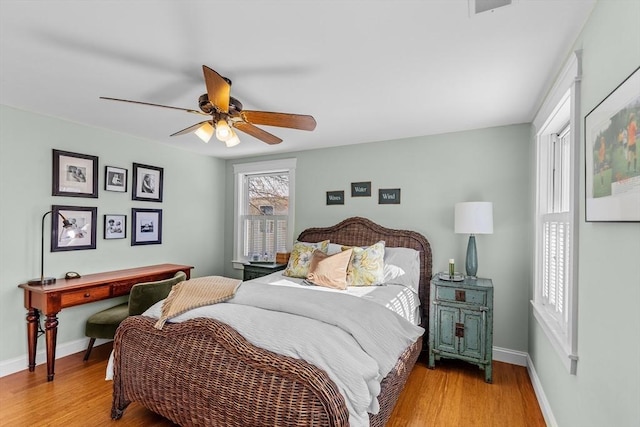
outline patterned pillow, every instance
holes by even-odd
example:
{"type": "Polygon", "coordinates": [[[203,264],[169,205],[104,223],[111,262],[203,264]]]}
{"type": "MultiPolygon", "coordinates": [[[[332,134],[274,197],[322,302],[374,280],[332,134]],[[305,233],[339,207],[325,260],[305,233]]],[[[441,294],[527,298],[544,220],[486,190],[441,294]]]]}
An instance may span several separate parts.
{"type": "Polygon", "coordinates": [[[343,290],[346,289],[347,284],[346,280],[349,263],[353,251],[349,248],[348,250],[330,255],[326,254],[319,250],[315,250],[310,263],[307,281],[313,284],[320,286],[343,290]]]}
{"type": "Polygon", "coordinates": [[[316,243],[295,242],[291,252],[287,267],[283,272],[284,276],[299,278],[307,278],[310,261],[314,250],[318,249],[324,253],[327,253],[329,243],[329,239],[324,241],[316,243]]]}
{"type": "MultiPolygon", "coordinates": [[[[365,248],[353,247],[353,254],[350,261],[347,273],[347,282],[348,286],[370,286],[384,283],[384,261],[385,241],[380,241],[375,244],[365,248]]],[[[352,247],[343,246],[344,251],[352,247]]]]}

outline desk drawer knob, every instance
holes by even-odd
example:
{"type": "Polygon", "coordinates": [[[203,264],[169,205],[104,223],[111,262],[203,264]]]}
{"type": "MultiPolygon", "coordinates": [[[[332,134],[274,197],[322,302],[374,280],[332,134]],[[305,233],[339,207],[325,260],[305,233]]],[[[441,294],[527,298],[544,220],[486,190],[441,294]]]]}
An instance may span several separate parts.
{"type": "Polygon", "coordinates": [[[85,293],[84,296],[86,298],[88,298],[92,295],[89,293],[85,293]]]}

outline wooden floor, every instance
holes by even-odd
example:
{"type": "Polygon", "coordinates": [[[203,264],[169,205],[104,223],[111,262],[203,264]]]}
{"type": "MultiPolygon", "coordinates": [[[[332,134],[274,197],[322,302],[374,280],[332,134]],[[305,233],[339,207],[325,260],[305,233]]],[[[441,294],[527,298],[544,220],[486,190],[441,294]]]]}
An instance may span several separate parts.
{"type": "MultiPolygon", "coordinates": [[[[440,361],[435,370],[427,370],[425,360],[419,359],[397,404],[388,427],[510,426],[545,426],[526,368],[494,361],[493,370],[493,384],[485,384],[483,373],[477,367],[456,361],[440,361]]],[[[46,365],[39,365],[33,373],[24,371],[0,378],[0,426],[84,426],[174,426],[171,422],[134,403],[127,408],[122,419],[114,422],[110,418],[112,383],[104,380],[106,365],[111,347],[107,344],[94,349],[89,362],[82,362],[82,352],[56,360],[56,376],[53,382],[46,382],[46,365]]]]}

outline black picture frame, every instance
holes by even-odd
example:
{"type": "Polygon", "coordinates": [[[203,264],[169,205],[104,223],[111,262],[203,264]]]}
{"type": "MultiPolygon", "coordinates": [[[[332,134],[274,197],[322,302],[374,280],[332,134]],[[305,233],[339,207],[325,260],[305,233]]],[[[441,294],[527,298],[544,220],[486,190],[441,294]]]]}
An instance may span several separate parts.
{"type": "Polygon", "coordinates": [[[344,205],[344,200],[345,198],[343,189],[339,191],[327,191],[326,194],[326,205],[344,205]]]}
{"type": "Polygon", "coordinates": [[[59,196],[80,197],[91,198],[98,198],[98,157],[96,156],[77,153],[55,149],[52,149],[52,196],[59,196]]]}
{"type": "Polygon", "coordinates": [[[378,204],[401,204],[401,189],[397,188],[395,189],[379,189],[379,197],[378,204]]]}
{"type": "Polygon", "coordinates": [[[351,197],[371,197],[371,181],[366,182],[357,182],[351,183],[351,197]]]}
{"type": "Polygon", "coordinates": [[[132,183],[132,200],[140,201],[161,202],[163,201],[163,168],[155,166],[133,163],[133,169],[132,174],[133,178],[132,183]]]}
{"type": "Polygon", "coordinates": [[[131,246],[161,244],[162,242],[162,209],[132,208],[131,241],[131,246]]]}
{"type": "Polygon", "coordinates": [[[127,192],[127,184],[128,170],[124,168],[121,168],[113,166],[105,166],[104,187],[105,191],[120,192],[127,192]]]}
{"type": "Polygon", "coordinates": [[[52,212],[51,241],[51,252],[79,250],[96,249],[97,207],[88,207],[70,206],[52,205],[52,212]]]}
{"type": "Polygon", "coordinates": [[[126,228],[127,226],[126,215],[120,214],[104,214],[104,239],[108,240],[113,239],[122,239],[126,238],[126,228]]]}
{"type": "Polygon", "coordinates": [[[638,151],[638,127],[640,120],[640,66],[630,75],[586,115],[584,121],[585,167],[585,222],[640,222],[640,162],[638,151]],[[632,137],[635,144],[630,144],[632,137]]]}

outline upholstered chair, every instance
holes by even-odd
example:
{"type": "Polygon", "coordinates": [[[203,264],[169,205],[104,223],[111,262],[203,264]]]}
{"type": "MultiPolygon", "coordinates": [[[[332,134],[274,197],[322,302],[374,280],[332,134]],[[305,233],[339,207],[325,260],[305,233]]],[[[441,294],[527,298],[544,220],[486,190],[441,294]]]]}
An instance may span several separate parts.
{"type": "Polygon", "coordinates": [[[121,322],[129,316],[139,315],[155,304],[168,296],[173,286],[178,283],[186,280],[185,272],[179,271],[171,278],[159,281],[140,283],[133,286],[130,292],[128,302],[98,312],[89,317],[85,326],[85,334],[90,340],[83,360],[87,361],[90,356],[94,343],[97,338],[106,339],[113,339],[117,328],[121,322]]]}

